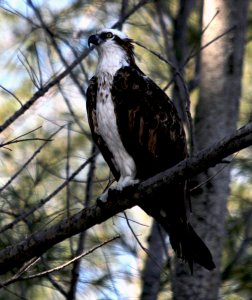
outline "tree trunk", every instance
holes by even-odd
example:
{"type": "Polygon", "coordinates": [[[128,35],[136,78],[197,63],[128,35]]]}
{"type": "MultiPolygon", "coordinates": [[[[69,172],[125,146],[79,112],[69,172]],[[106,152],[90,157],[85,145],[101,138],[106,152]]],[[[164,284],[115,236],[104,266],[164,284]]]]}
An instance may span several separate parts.
{"type": "MultiPolygon", "coordinates": [[[[160,0],[155,3],[157,13],[162,34],[164,41],[165,50],[167,59],[171,61],[174,66],[183,73],[182,65],[185,60],[187,53],[188,18],[193,7],[194,0],[180,1],[178,13],[174,21],[174,46],[169,39],[169,34],[164,19],[164,15],[169,15],[167,9],[167,2],[164,0],[160,0]]],[[[142,275],[142,289],[141,300],[156,300],[160,289],[160,279],[163,265],[165,264],[164,246],[160,234],[160,230],[162,230],[163,239],[167,236],[166,232],[154,221],[150,232],[150,236],[148,242],[148,252],[151,255],[146,257],[144,268],[142,275]],[[157,262],[152,258],[157,257],[157,262]],[[159,267],[157,264],[158,261],[159,267]]],[[[174,78],[173,101],[182,120],[186,121],[185,103],[184,99],[185,97],[185,93],[180,79],[174,74],[174,78]]]]}
{"type": "MultiPolygon", "coordinates": [[[[246,19],[248,4],[246,0],[240,1],[206,0],[204,5],[203,22],[204,29],[218,10],[218,14],[204,33],[202,39],[202,46],[232,28],[229,32],[203,50],[201,54],[201,69],[200,92],[195,121],[195,131],[197,150],[201,150],[216,141],[229,134],[235,129],[238,115],[241,86],[242,66],[245,35],[246,19]]],[[[225,224],[226,202],[229,194],[230,166],[223,164],[209,170],[197,178],[197,183],[205,183],[193,192],[192,203],[193,214],[191,222],[196,230],[210,248],[216,264],[216,269],[210,272],[197,265],[194,269],[194,276],[189,275],[188,268],[179,262],[176,263],[173,276],[173,287],[174,299],[199,300],[209,300],[218,299],[218,292],[220,284],[220,267],[223,242],[225,235],[225,224]]]]}
{"type": "Polygon", "coordinates": [[[160,279],[165,260],[165,255],[166,249],[164,240],[166,236],[166,234],[159,224],[153,220],[153,222],[148,241],[149,245],[148,250],[148,255],[146,258],[145,265],[142,276],[142,293],[140,299],[143,300],[156,300],[160,289],[160,279]]]}
{"type": "MultiPolygon", "coordinates": [[[[174,21],[173,45],[174,51],[174,58],[172,61],[173,63],[180,72],[181,75],[184,76],[184,63],[188,55],[188,40],[189,26],[188,22],[191,14],[191,12],[194,6],[194,0],[190,0],[184,1],[185,0],[180,0],[179,10],[177,15],[174,21]]],[[[183,85],[180,78],[176,74],[174,84],[172,99],[178,111],[180,117],[185,123],[187,119],[185,100],[186,94],[183,85]]]]}

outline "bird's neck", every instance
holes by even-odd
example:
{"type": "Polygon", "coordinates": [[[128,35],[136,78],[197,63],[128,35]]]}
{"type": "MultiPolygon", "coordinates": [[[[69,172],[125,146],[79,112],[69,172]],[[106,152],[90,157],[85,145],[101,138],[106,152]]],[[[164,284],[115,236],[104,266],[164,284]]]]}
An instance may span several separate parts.
{"type": "Polygon", "coordinates": [[[115,45],[107,47],[104,45],[99,51],[99,58],[97,67],[96,71],[96,75],[97,77],[104,76],[101,74],[105,73],[109,73],[113,77],[117,71],[121,68],[129,65],[128,59],[126,53],[122,48],[117,45],[115,45]]]}

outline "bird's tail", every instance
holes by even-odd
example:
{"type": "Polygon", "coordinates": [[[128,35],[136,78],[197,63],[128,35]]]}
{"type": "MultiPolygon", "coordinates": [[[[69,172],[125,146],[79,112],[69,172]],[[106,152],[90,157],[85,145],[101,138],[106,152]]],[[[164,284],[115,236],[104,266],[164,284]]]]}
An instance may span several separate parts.
{"type": "Polygon", "coordinates": [[[182,259],[188,263],[192,274],[193,272],[193,263],[197,263],[207,269],[210,270],[214,269],[215,267],[211,253],[207,246],[194,230],[190,223],[181,222],[181,224],[176,224],[173,229],[171,225],[168,229],[169,233],[171,245],[178,257],[182,259]]]}
{"type": "Polygon", "coordinates": [[[144,200],[139,206],[148,214],[152,216],[157,222],[161,224],[169,236],[171,245],[177,256],[188,263],[192,273],[193,271],[193,262],[197,263],[210,271],[215,268],[211,253],[207,246],[194,230],[190,223],[187,221],[186,210],[186,197],[183,184],[170,187],[165,187],[154,195],[152,195],[153,198],[148,201],[144,200]],[[163,201],[164,195],[168,195],[171,200],[163,201]]]}

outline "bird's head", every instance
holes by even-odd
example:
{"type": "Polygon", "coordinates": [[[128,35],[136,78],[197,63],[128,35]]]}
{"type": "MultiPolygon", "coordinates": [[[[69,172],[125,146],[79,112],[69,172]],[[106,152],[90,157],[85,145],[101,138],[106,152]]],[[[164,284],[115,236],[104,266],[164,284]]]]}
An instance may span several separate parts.
{"type": "Polygon", "coordinates": [[[114,29],[103,29],[95,34],[90,36],[88,40],[88,45],[93,44],[97,50],[99,55],[99,63],[103,65],[105,60],[106,65],[112,64],[113,65],[117,64],[118,67],[135,64],[132,40],[128,38],[126,34],[118,30],[114,29]]]}
{"type": "Polygon", "coordinates": [[[117,44],[120,45],[131,41],[126,34],[118,30],[114,29],[106,29],[106,28],[101,30],[95,34],[90,36],[88,40],[88,44],[90,48],[90,44],[94,44],[98,49],[104,47],[104,46],[107,47],[111,45],[117,44]]]}

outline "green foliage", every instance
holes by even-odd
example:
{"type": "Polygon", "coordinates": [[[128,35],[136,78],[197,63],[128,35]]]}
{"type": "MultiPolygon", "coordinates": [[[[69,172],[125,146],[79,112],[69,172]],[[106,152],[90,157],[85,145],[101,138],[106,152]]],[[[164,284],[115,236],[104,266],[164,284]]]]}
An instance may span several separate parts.
{"type": "MultiPolygon", "coordinates": [[[[33,140],[14,143],[0,149],[0,189],[11,178],[11,183],[0,194],[0,229],[8,225],[45,199],[67,180],[74,170],[90,156],[92,146],[85,111],[85,96],[68,76],[58,86],[54,86],[25,113],[2,133],[0,143],[12,140],[33,130],[22,138],[33,140]],[[51,140],[41,149],[27,166],[23,167],[25,163],[47,139],[51,140]],[[49,137],[62,126],[65,126],[56,135],[49,137]],[[17,178],[12,177],[22,169],[17,178]]],[[[104,26],[109,27],[117,21],[121,11],[121,3],[117,1],[76,1],[66,1],[58,7],[58,1],[33,1],[39,4],[40,12],[57,43],[58,49],[54,46],[50,37],[41,26],[35,13],[23,3],[12,9],[13,1],[1,2],[0,19],[0,29],[5,42],[0,45],[1,84],[12,93],[24,104],[34,93],[51,79],[56,77],[65,67],[58,54],[62,53],[68,64],[87,46],[86,41],[89,34],[104,26]],[[80,37],[76,39],[76,33],[80,30],[84,31],[80,37]]],[[[99,249],[83,259],[80,266],[77,294],[98,299],[122,299],[122,296],[137,298],[140,292],[140,279],[145,253],[140,248],[131,231],[127,226],[123,216],[118,216],[85,233],[83,240],[83,251],[87,251],[118,233],[123,234],[120,239],[99,249]]],[[[251,151],[243,151],[231,168],[235,174],[232,178],[231,192],[227,222],[227,236],[224,249],[222,295],[224,299],[232,299],[245,298],[252,294],[252,252],[251,243],[252,233],[250,228],[252,196],[251,151]],[[240,254],[244,239],[248,239],[240,254]],[[227,269],[237,255],[237,260],[227,269]]],[[[0,248],[15,244],[37,230],[51,225],[62,219],[79,211],[87,204],[87,197],[91,194],[88,205],[92,204],[108,183],[109,171],[102,158],[97,156],[95,172],[91,176],[94,184],[89,192],[90,163],[63,189],[54,195],[43,205],[6,231],[0,233],[0,248]]],[[[16,299],[14,293],[25,299],[65,299],[54,281],[67,291],[70,285],[72,265],[62,270],[40,278],[20,281],[0,290],[0,299],[16,299]]],[[[131,37],[167,58],[155,4],[151,3],[143,7],[130,17],[124,27],[131,37]]],[[[80,243],[80,236],[74,236],[51,249],[23,275],[35,274],[61,265],[73,258],[80,243]]],[[[163,88],[173,79],[170,67],[145,49],[135,46],[138,65],[163,88]]],[[[241,100],[240,124],[244,124],[248,119],[251,105],[251,61],[252,43],[248,42],[246,49],[243,80],[243,96],[241,100]]],[[[1,124],[11,116],[22,106],[10,93],[2,90],[0,94],[0,120],[1,124]]],[[[94,71],[96,55],[91,53],[74,72],[79,84],[85,90],[94,71]]],[[[188,48],[198,47],[200,36],[198,8],[193,9],[189,24],[188,48]]],[[[141,243],[145,244],[145,239],[148,233],[149,219],[137,208],[127,216],[145,225],[132,223],[136,232],[141,236],[141,243]]],[[[178,1],[168,1],[165,5],[166,23],[171,41],[173,32],[173,22],[179,7],[178,1]]],[[[184,71],[187,83],[195,78],[195,60],[191,60],[184,71]]],[[[170,293],[170,283],[164,274],[161,298],[170,293]]],[[[198,93],[197,85],[190,97],[194,107],[198,93]]],[[[14,274],[10,273],[1,277],[1,282],[10,278],[14,274]]],[[[128,1],[128,10],[134,6],[135,1],[128,1]]],[[[250,19],[249,28],[250,36],[252,31],[250,19]]],[[[171,87],[167,93],[172,94],[171,87]]]]}

